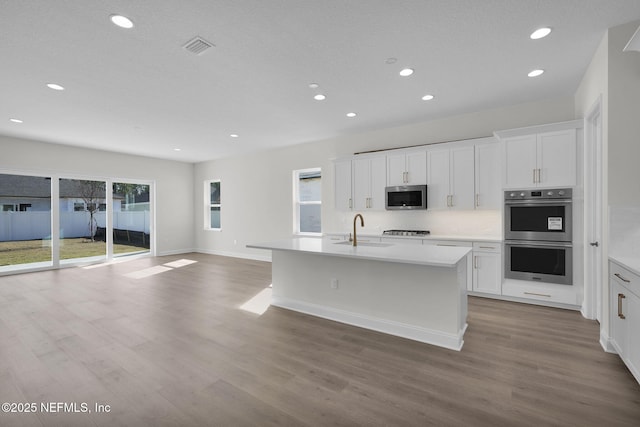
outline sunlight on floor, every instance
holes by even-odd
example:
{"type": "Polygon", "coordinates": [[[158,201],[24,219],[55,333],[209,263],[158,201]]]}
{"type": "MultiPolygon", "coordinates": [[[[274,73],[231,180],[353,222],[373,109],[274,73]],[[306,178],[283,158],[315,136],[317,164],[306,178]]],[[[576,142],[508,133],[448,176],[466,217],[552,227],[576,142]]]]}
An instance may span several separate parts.
{"type": "Polygon", "coordinates": [[[149,268],[132,272],[125,274],[126,277],[137,279],[145,278],[151,276],[172,270],[172,268],[163,266],[157,266],[149,268]]]}
{"type": "Polygon", "coordinates": [[[270,285],[269,287],[264,289],[243,304],[239,307],[241,310],[250,312],[255,314],[262,315],[269,308],[271,300],[272,294],[272,286],[270,285]]]}
{"type": "Polygon", "coordinates": [[[198,261],[186,259],[181,259],[175,261],[163,264],[165,266],[173,268],[177,268],[181,267],[195,263],[198,261]]]}

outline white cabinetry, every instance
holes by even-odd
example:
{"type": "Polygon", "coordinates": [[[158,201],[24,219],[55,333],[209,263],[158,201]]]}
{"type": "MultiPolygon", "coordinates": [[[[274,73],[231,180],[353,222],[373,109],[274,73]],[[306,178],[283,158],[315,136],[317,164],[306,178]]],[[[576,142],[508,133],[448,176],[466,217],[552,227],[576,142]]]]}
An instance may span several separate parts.
{"type": "Polygon", "coordinates": [[[546,129],[560,129],[547,132],[541,132],[546,127],[539,127],[520,130],[495,132],[502,142],[504,167],[503,180],[504,188],[568,187],[575,186],[577,182],[577,144],[575,122],[570,122],[566,124],[548,125],[546,129]],[[569,130],[560,128],[570,126],[569,130]]]}
{"type": "Polygon", "coordinates": [[[489,138],[492,142],[475,145],[475,208],[497,210],[501,208],[503,201],[502,197],[501,170],[500,143],[493,138],[489,138]]]}
{"type": "Polygon", "coordinates": [[[352,164],[353,170],[353,208],[358,211],[369,210],[384,210],[385,206],[386,165],[386,159],[383,155],[378,157],[362,158],[353,160],[352,164]]]}
{"type": "Polygon", "coordinates": [[[434,149],[427,151],[427,161],[428,209],[446,209],[450,208],[463,209],[474,209],[475,202],[474,171],[474,146],[452,148],[434,149]]]}
{"type": "Polygon", "coordinates": [[[335,205],[337,210],[344,211],[348,211],[353,208],[352,189],[352,163],[351,158],[347,160],[338,160],[334,162],[335,192],[335,205]]]}
{"type": "Polygon", "coordinates": [[[502,268],[501,247],[501,243],[495,243],[473,242],[473,291],[483,293],[490,294],[501,295],[502,291],[502,268]]]}
{"type": "MultiPolygon", "coordinates": [[[[423,245],[429,245],[451,247],[467,247],[472,248],[473,246],[472,242],[468,241],[444,240],[439,240],[425,239],[423,241],[423,245]]],[[[471,291],[473,289],[472,280],[473,282],[472,261],[472,257],[467,257],[468,262],[467,263],[467,291],[471,291]]]]}
{"type": "Polygon", "coordinates": [[[415,151],[411,152],[399,152],[387,155],[387,186],[414,185],[424,185],[426,181],[427,164],[426,163],[426,151],[415,151]]]}
{"type": "Polygon", "coordinates": [[[613,346],[638,382],[640,382],[640,335],[637,331],[640,331],[640,276],[614,262],[610,262],[610,323],[611,331],[610,338],[613,346]]]}

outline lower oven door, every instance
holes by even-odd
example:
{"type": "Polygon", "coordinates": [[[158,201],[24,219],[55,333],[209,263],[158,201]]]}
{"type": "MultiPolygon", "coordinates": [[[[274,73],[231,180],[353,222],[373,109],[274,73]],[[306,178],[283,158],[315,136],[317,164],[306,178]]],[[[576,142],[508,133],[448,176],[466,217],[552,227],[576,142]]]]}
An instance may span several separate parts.
{"type": "Polygon", "coordinates": [[[521,241],[505,241],[505,278],[572,285],[572,245],[568,243],[521,241]]]}

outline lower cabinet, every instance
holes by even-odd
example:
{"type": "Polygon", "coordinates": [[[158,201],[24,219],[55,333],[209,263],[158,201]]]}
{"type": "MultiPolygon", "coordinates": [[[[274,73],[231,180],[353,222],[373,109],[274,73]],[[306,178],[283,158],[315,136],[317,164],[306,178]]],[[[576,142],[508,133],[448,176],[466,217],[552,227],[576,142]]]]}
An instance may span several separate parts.
{"type": "Polygon", "coordinates": [[[473,291],[483,293],[490,294],[501,295],[502,291],[502,252],[500,243],[488,243],[474,242],[473,247],[473,291]]]}
{"type": "Polygon", "coordinates": [[[640,331],[640,276],[612,261],[609,265],[610,276],[609,280],[610,290],[610,338],[612,345],[636,379],[640,384],[640,335],[637,331],[640,331]]]}

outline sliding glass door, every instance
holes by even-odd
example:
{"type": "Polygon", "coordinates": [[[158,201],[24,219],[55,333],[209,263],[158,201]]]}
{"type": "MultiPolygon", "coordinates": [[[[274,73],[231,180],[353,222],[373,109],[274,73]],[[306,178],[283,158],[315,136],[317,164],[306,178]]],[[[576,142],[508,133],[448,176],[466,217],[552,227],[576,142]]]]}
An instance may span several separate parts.
{"type": "Polygon", "coordinates": [[[0,174],[0,271],[13,270],[19,268],[34,268],[52,266],[51,231],[51,178],[47,177],[5,174],[0,174]]]}
{"type": "Polygon", "coordinates": [[[114,256],[148,253],[150,249],[151,229],[150,218],[150,185],[135,183],[113,182],[113,222],[113,250],[114,256]]]}
{"type": "Polygon", "coordinates": [[[102,181],[71,179],[59,179],[59,185],[60,259],[61,263],[65,263],[81,261],[97,261],[106,259],[107,250],[106,243],[106,182],[102,181]]]}

